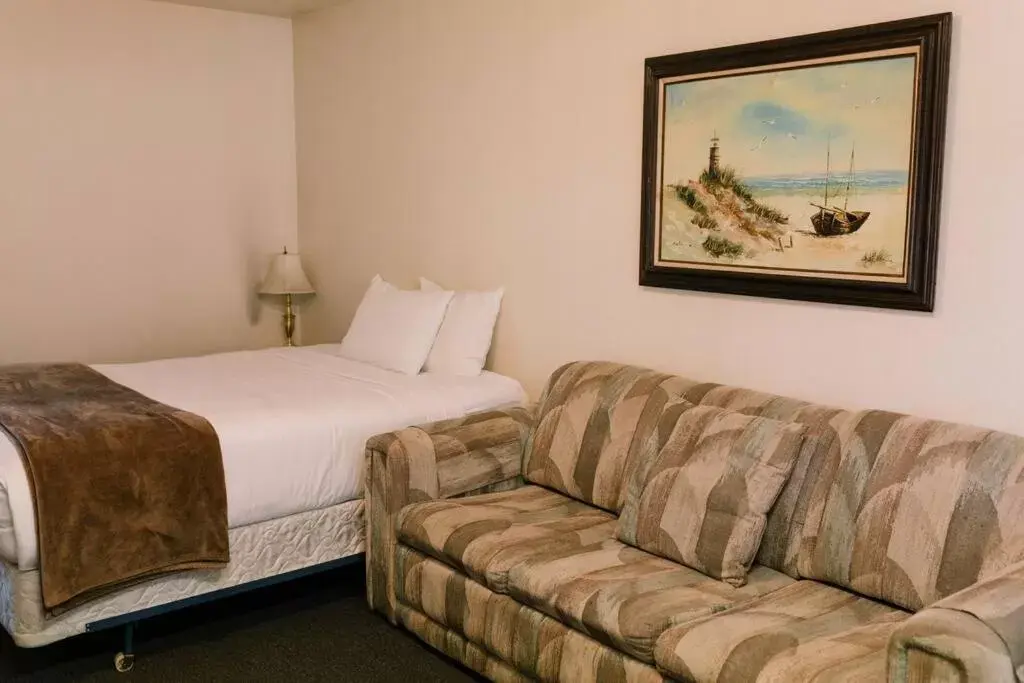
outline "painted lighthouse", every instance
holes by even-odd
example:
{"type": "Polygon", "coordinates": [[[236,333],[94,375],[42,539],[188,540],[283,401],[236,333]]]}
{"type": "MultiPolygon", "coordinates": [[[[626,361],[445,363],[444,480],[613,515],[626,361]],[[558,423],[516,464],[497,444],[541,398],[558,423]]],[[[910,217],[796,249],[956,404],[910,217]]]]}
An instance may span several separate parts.
{"type": "Polygon", "coordinates": [[[718,177],[720,158],[719,138],[716,131],[711,140],[711,144],[709,153],[708,176],[713,179],[718,177]]]}

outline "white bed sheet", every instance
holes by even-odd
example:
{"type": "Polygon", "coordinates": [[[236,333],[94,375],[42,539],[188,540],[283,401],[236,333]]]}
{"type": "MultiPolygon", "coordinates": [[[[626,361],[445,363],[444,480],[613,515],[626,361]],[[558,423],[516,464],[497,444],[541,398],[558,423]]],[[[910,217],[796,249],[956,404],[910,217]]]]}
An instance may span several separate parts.
{"type": "MultiPolygon", "coordinates": [[[[224,465],[230,529],[353,500],[363,495],[364,445],[369,436],[405,426],[463,415],[479,410],[519,403],[526,397],[519,382],[488,371],[475,378],[425,373],[410,377],[336,356],[338,345],[315,346],[239,352],[129,364],[93,366],[106,376],[153,399],[205,417],[219,434],[224,465]]],[[[38,567],[35,519],[28,481],[19,451],[9,438],[0,438],[0,556],[25,571],[38,567]]]]}

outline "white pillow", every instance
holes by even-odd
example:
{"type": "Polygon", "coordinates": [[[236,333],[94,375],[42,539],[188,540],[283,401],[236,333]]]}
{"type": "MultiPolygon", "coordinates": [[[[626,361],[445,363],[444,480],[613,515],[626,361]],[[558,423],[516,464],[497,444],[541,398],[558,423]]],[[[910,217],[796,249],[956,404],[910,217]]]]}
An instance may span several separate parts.
{"type": "Polygon", "coordinates": [[[452,297],[453,293],[444,291],[400,290],[383,281],[379,275],[374,277],[360,304],[350,327],[337,354],[345,358],[412,375],[418,374],[423,367],[437,335],[452,297]]]}
{"type": "MultiPolygon", "coordinates": [[[[468,376],[476,376],[482,372],[492,341],[493,333],[505,289],[501,288],[493,291],[465,291],[455,292],[424,368],[426,372],[468,376]]],[[[421,291],[443,292],[439,285],[420,277],[421,291]]]]}

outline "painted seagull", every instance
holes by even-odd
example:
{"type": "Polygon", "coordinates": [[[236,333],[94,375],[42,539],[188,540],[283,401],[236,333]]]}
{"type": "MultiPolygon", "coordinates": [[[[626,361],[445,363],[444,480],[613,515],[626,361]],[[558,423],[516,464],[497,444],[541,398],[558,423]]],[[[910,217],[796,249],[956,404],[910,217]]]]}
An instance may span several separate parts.
{"type": "Polygon", "coordinates": [[[881,99],[881,96],[877,96],[869,101],[867,105],[861,105],[859,104],[854,106],[854,110],[858,110],[863,106],[873,105],[878,103],[881,99]]]}
{"type": "Polygon", "coordinates": [[[769,137],[765,136],[764,136],[756,146],[751,148],[751,151],[756,151],[762,148],[766,143],[769,137]]]}

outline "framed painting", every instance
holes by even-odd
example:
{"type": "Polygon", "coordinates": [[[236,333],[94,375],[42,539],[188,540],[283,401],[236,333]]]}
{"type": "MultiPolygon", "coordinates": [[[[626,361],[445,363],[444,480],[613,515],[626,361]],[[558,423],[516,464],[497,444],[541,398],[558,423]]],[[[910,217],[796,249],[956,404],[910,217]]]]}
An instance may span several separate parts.
{"type": "Polygon", "coordinates": [[[941,183],[952,17],[943,14],[791,38],[647,59],[645,78],[640,285],[926,311],[934,308],[941,183]]]}

